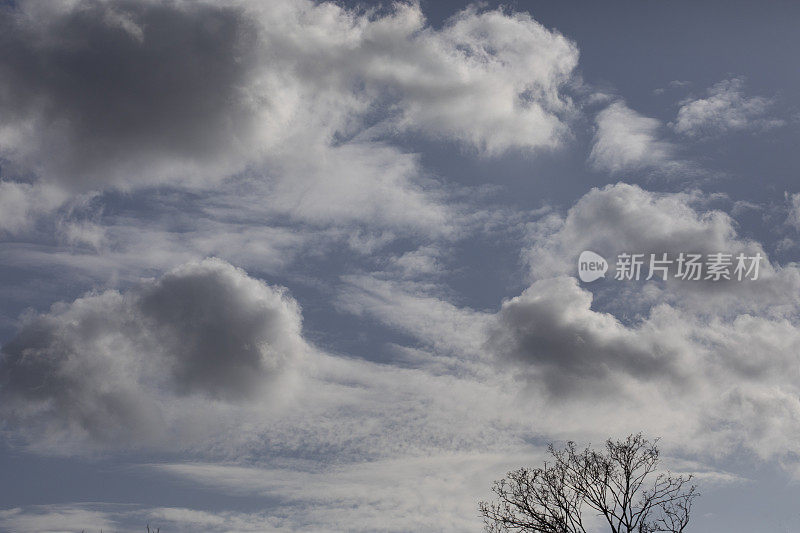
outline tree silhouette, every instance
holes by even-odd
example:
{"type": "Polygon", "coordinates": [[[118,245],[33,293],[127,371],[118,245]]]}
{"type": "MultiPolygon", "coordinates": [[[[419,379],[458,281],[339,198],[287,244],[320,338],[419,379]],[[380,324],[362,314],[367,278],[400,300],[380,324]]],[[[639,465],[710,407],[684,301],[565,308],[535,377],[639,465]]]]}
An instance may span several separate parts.
{"type": "Polygon", "coordinates": [[[595,514],[610,527],[611,533],[683,533],[687,527],[692,504],[698,493],[695,485],[691,484],[692,476],[674,476],[667,472],[658,473],[659,453],[656,441],[648,441],[640,433],[619,441],[607,440],[602,451],[589,449],[579,450],[573,442],[568,442],[564,449],[557,449],[551,444],[548,449],[552,459],[541,468],[522,468],[508,473],[507,477],[494,483],[492,490],[498,498],[492,502],[480,502],[479,509],[488,532],[588,533],[586,521],[589,514],[595,514]]]}

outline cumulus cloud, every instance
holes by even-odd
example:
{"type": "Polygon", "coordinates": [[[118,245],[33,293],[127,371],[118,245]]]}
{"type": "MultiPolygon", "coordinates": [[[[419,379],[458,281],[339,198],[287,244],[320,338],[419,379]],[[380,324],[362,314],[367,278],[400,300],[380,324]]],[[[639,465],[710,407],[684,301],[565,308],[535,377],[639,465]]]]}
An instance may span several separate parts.
{"type": "Polygon", "coordinates": [[[800,329],[794,320],[785,316],[741,314],[732,319],[689,312],[664,303],[655,306],[637,322],[625,326],[612,316],[591,308],[592,296],[588,290],[578,287],[573,278],[557,278],[535,283],[520,296],[504,303],[487,347],[511,363],[535,396],[542,391],[568,405],[551,403],[551,409],[579,417],[584,431],[593,426],[588,416],[600,417],[596,422],[610,427],[640,427],[659,434],[666,434],[681,447],[708,455],[710,448],[723,455],[741,447],[763,458],[781,457],[788,460],[798,451],[795,441],[800,431],[795,373],[800,329]],[[592,397],[593,407],[582,404],[567,407],[576,397],[592,397]]]}
{"type": "Polygon", "coordinates": [[[238,155],[256,148],[259,113],[248,102],[246,87],[251,83],[258,50],[256,28],[240,9],[203,3],[184,9],[176,3],[84,2],[71,3],[27,2],[4,7],[0,15],[2,40],[0,106],[4,118],[0,127],[0,144],[4,156],[24,170],[32,170],[52,181],[79,188],[90,188],[107,183],[128,186],[144,182],[157,183],[167,179],[198,179],[233,170],[238,155]]]}
{"type": "Polygon", "coordinates": [[[577,47],[557,32],[548,30],[524,13],[506,14],[499,11],[479,12],[471,8],[452,18],[441,32],[426,31],[419,39],[419,50],[414,56],[405,58],[403,63],[411,68],[387,73],[391,82],[401,88],[403,113],[401,125],[428,133],[462,141],[490,155],[501,153],[511,148],[526,149],[557,146],[568,131],[560,118],[570,110],[571,103],[561,95],[562,86],[569,80],[578,60],[577,47]]]}
{"type": "Polygon", "coordinates": [[[596,395],[611,393],[623,386],[626,379],[653,380],[681,379],[683,371],[678,363],[678,349],[669,346],[670,342],[650,333],[637,334],[623,326],[613,315],[591,311],[592,294],[579,288],[575,278],[560,277],[538,281],[520,295],[503,303],[497,318],[499,324],[491,332],[488,342],[494,353],[520,364],[523,371],[533,373],[529,378],[547,387],[552,394],[573,397],[585,393],[596,395]]]}
{"type": "Polygon", "coordinates": [[[178,391],[183,393],[196,392],[225,397],[247,397],[259,389],[266,378],[281,370],[287,363],[301,354],[303,346],[300,333],[300,312],[296,303],[281,289],[272,288],[221,261],[209,260],[202,263],[181,268],[166,275],[150,286],[140,289],[138,308],[152,328],[158,343],[172,359],[170,371],[178,391]]]}
{"type": "Polygon", "coordinates": [[[608,171],[615,174],[628,171],[639,170],[666,165],[674,158],[675,148],[669,143],[661,139],[659,132],[662,125],[657,119],[644,116],[631,109],[624,102],[616,101],[596,115],[596,131],[591,152],[589,156],[589,162],[595,169],[608,171]]]}
{"type": "MultiPolygon", "coordinates": [[[[795,306],[788,308],[778,302],[754,312],[717,313],[683,307],[679,303],[653,302],[633,319],[622,320],[612,313],[598,309],[593,294],[572,277],[556,276],[536,281],[519,296],[505,301],[496,315],[478,314],[432,297],[423,298],[408,288],[392,287],[391,304],[351,290],[348,297],[352,309],[369,314],[386,325],[408,333],[433,352],[405,360],[434,374],[446,367],[441,357],[454,359],[447,371],[488,385],[481,394],[481,419],[493,429],[499,441],[511,445],[524,437],[526,427],[549,438],[591,440],[643,430],[655,435],[669,435],[669,447],[681,454],[692,454],[706,463],[743,449],[764,459],[782,458],[791,470],[800,428],[797,415],[797,358],[800,335],[795,306]],[[460,317],[458,328],[434,327],[446,309],[448,315],[460,317]]],[[[473,417],[479,416],[468,398],[476,383],[464,382],[458,402],[468,402],[473,417]]]]}
{"type": "Polygon", "coordinates": [[[299,308],[283,289],[271,287],[220,260],[210,259],[175,269],[157,280],[144,282],[124,293],[113,291],[89,294],[70,303],[55,304],[49,312],[24,318],[19,334],[3,346],[0,368],[3,419],[15,427],[43,441],[89,437],[100,442],[129,438],[139,443],[166,430],[175,399],[195,397],[212,401],[242,401],[266,393],[304,352],[299,308]]]}
{"type": "MultiPolygon", "coordinates": [[[[647,277],[651,256],[660,259],[665,252],[674,261],[680,253],[710,254],[721,253],[751,257],[761,254],[758,280],[749,283],[735,282],[685,282],[674,278],[677,266],[673,262],[667,281],[645,283],[641,286],[621,283],[616,300],[619,309],[626,308],[628,314],[633,315],[658,301],[669,301],[686,309],[720,312],[760,311],[770,305],[791,305],[790,295],[798,286],[798,272],[795,268],[773,265],[761,243],[739,236],[737,222],[726,211],[710,208],[715,197],[696,191],[673,193],[656,193],[624,182],[590,190],[563,216],[552,214],[531,225],[531,246],[524,253],[534,280],[557,276],[576,274],[578,257],[583,250],[590,250],[600,254],[609,262],[608,278],[613,278],[619,253],[643,253],[642,279],[647,277]]],[[[601,283],[600,290],[608,289],[610,285],[601,283]]]]}
{"type": "Polygon", "coordinates": [[[769,98],[758,96],[747,97],[744,93],[744,80],[740,78],[732,78],[720,82],[709,88],[705,98],[689,99],[682,102],[675,120],[671,125],[676,132],[694,138],[709,137],[735,131],[762,131],[781,126],[786,121],[770,116],[770,109],[774,102],[769,98]]]}
{"type": "Polygon", "coordinates": [[[667,193],[653,192],[631,184],[620,182],[599,188],[594,188],[582,196],[563,216],[552,214],[531,226],[533,243],[527,257],[534,276],[570,273],[574,271],[578,255],[585,249],[591,249],[610,256],[623,251],[644,253],[692,251],[710,253],[750,244],[755,251],[756,243],[738,242],[735,221],[725,211],[705,208],[711,198],[698,191],[667,193]]]}
{"type": "Polygon", "coordinates": [[[129,2],[121,1],[53,3],[30,0],[0,9],[0,153],[12,173],[31,173],[44,181],[72,191],[164,185],[208,186],[235,175],[255,176],[263,202],[300,219],[315,221],[363,220],[431,227],[441,226],[446,215],[413,156],[387,144],[397,133],[412,132],[458,142],[485,155],[557,146],[567,134],[572,105],[562,91],[578,61],[575,44],[524,14],[467,9],[438,29],[428,26],[418,4],[397,3],[387,11],[352,11],[327,1],[281,0],[267,6],[258,2],[129,2]]]}
{"type": "Polygon", "coordinates": [[[796,379],[800,327],[796,299],[800,273],[794,265],[771,265],[760,244],[737,236],[735,221],[727,213],[707,208],[709,198],[699,193],[654,193],[625,183],[592,190],[573,206],[564,218],[548,216],[536,226],[529,256],[534,283],[519,296],[504,301],[489,330],[485,346],[527,384],[531,394],[558,399],[549,406],[558,412],[573,412],[570,402],[588,395],[599,408],[574,405],[582,424],[592,425],[585,412],[591,411],[610,427],[634,421],[653,433],[667,434],[687,448],[696,450],[712,443],[723,454],[739,445],[764,458],[779,456],[788,460],[798,451],[793,439],[800,433],[796,379]],[[666,283],[609,281],[580,285],[575,278],[577,255],[584,249],[598,250],[612,259],[617,252],[742,251],[749,254],[762,253],[765,257],[759,281],[697,284],[675,281],[666,283]],[[619,406],[624,421],[618,420],[613,411],[619,406]]]}

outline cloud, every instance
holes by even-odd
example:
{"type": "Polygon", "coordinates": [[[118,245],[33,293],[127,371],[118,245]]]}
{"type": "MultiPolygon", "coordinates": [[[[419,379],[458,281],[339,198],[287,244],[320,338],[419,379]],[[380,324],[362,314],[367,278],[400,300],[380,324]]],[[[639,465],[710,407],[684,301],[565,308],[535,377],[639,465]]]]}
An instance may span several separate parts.
{"type": "Polygon", "coordinates": [[[765,131],[785,124],[784,120],[769,116],[770,109],[774,103],[771,99],[758,96],[748,97],[744,95],[744,78],[732,78],[720,82],[708,89],[706,98],[688,99],[682,102],[675,121],[669,124],[677,133],[695,138],[713,137],[735,131],[765,131]]]}
{"type": "Polygon", "coordinates": [[[756,243],[738,242],[735,221],[723,210],[706,208],[711,199],[699,191],[660,193],[647,190],[637,185],[621,182],[598,188],[593,188],[576,201],[564,216],[553,214],[531,225],[533,244],[527,256],[534,277],[574,272],[578,255],[584,250],[591,249],[610,259],[612,255],[623,251],[646,253],[692,251],[709,253],[749,245],[754,247],[756,243]]]}
{"type": "MultiPolygon", "coordinates": [[[[454,222],[459,216],[457,208],[446,205],[447,198],[438,182],[426,176],[416,155],[404,153],[392,146],[381,143],[362,143],[352,142],[338,147],[308,146],[293,154],[285,153],[276,165],[282,178],[266,184],[255,184],[253,191],[260,205],[255,208],[272,216],[288,216],[294,221],[323,226],[328,225],[347,226],[367,223],[373,228],[387,228],[409,233],[423,232],[439,236],[455,234],[456,230],[454,222]]],[[[235,194],[225,199],[236,205],[241,203],[239,195],[235,194]]]]}
{"type": "MultiPolygon", "coordinates": [[[[4,267],[29,280],[25,296],[15,283],[1,289],[26,305],[65,299],[47,311],[22,316],[17,335],[0,349],[0,416],[4,436],[43,453],[73,454],[142,451],[154,462],[180,455],[187,463],[158,464],[157,471],[228,494],[254,496],[271,509],[252,512],[167,507],[101,515],[76,507],[0,511],[0,528],[19,531],[140,528],[145,515],[176,531],[357,530],[464,530],[478,527],[474,504],[505,469],[541,461],[539,444],[552,439],[594,440],[641,430],[666,437],[663,447],[706,464],[737,449],[790,464],[800,441],[798,303],[800,274],[795,266],[765,261],[759,284],[579,284],[574,278],[577,254],[591,248],[611,260],[617,252],[764,252],[762,245],[742,236],[726,199],[696,191],[662,194],[622,183],[591,190],[562,215],[540,210],[526,242],[531,285],[523,291],[509,275],[521,232],[532,212],[483,206],[488,189],[459,187],[427,171],[424,162],[451,152],[409,153],[407,148],[428,141],[486,158],[546,151],[567,142],[576,110],[569,98],[579,54],[574,43],[522,13],[470,8],[434,28],[416,2],[353,10],[334,2],[233,0],[229,2],[77,1],[22,1],[0,8],[0,231],[36,233],[37,242],[7,242],[0,247],[4,267]],[[306,299],[312,338],[357,347],[347,354],[325,353],[304,340],[300,306],[285,290],[254,278],[278,273],[306,299]],[[480,291],[471,286],[484,244],[500,268],[480,291]],[[74,296],[101,277],[122,288],[74,296]],[[485,303],[492,286],[513,298],[485,303]],[[79,283],[63,283],[66,268],[86,276],[79,283]],[[250,275],[218,258],[182,264],[212,254],[250,270],[250,275]]],[[[583,86],[599,112],[589,165],[602,172],[670,172],[684,164],[662,134],[662,123],[583,86]]]]}
{"type": "MultiPolygon", "coordinates": [[[[0,512],[0,527],[20,533],[41,533],[47,524],[59,524],[59,531],[102,526],[112,531],[131,532],[140,531],[143,523],[166,530],[186,533],[249,532],[346,531],[375,531],[377,525],[386,532],[425,531],[457,532],[480,528],[480,520],[475,511],[477,501],[490,497],[491,482],[503,473],[523,465],[539,465],[547,452],[542,448],[498,453],[477,452],[473,453],[457,452],[317,468],[303,464],[278,467],[191,462],[141,465],[143,470],[156,471],[156,483],[163,477],[200,487],[217,495],[248,497],[258,502],[258,509],[214,510],[169,506],[153,507],[112,504],[73,504],[23,507],[0,512]]],[[[704,464],[662,457],[663,465],[679,467],[681,473],[691,473],[703,483],[704,493],[713,488],[735,486],[745,481],[725,471],[711,470],[704,464]]]]}
{"type": "Polygon", "coordinates": [[[392,145],[398,134],[411,133],[460,144],[483,155],[557,147],[569,134],[567,122],[575,110],[563,90],[577,64],[577,46],[524,14],[467,9],[436,30],[428,25],[417,3],[398,3],[383,11],[351,11],[330,2],[279,0],[266,7],[261,2],[132,2],[119,1],[54,3],[28,0],[0,10],[0,150],[5,172],[28,175],[64,190],[129,189],[167,185],[206,189],[233,177],[256,184],[257,197],[275,213],[314,223],[364,222],[430,229],[446,226],[450,211],[442,207],[439,186],[426,178],[415,157],[392,145]]]}
{"type": "Polygon", "coordinates": [[[405,279],[427,276],[436,276],[444,273],[445,269],[438,259],[442,252],[433,245],[427,245],[391,258],[389,266],[396,274],[405,279]]]}
{"type": "Polygon", "coordinates": [[[225,397],[246,397],[257,391],[268,377],[278,372],[290,361],[302,354],[300,307],[281,289],[272,288],[219,260],[208,260],[200,264],[190,265],[169,273],[148,287],[140,289],[137,306],[156,337],[158,345],[172,358],[170,369],[178,391],[182,393],[196,392],[225,397]]]}
{"type": "Polygon", "coordinates": [[[662,125],[657,119],[646,117],[629,108],[624,102],[616,101],[603,110],[595,117],[596,129],[592,149],[589,156],[589,162],[595,169],[607,171],[613,174],[665,166],[674,160],[675,148],[670,143],[661,139],[659,133],[662,125]]]}
{"type": "MultiPolygon", "coordinates": [[[[332,376],[360,376],[359,383],[369,382],[368,390],[393,391],[377,404],[363,399],[358,404],[379,410],[390,427],[414,427],[415,440],[436,425],[437,443],[460,418],[450,405],[435,408],[447,419],[416,418],[418,404],[403,404],[409,418],[395,419],[378,404],[407,394],[412,380],[417,386],[413,394],[423,402],[437,403],[448,396],[470,412],[476,426],[493,427],[497,445],[509,446],[528,438],[525,427],[549,438],[589,440],[643,430],[653,435],[667,435],[674,452],[709,461],[743,449],[762,458],[782,458],[790,464],[800,423],[795,424],[797,386],[790,369],[796,367],[800,329],[796,321],[797,305],[791,296],[800,288],[800,274],[794,266],[769,263],[766,253],[759,282],[706,283],[674,282],[607,282],[585,287],[574,278],[577,256],[585,247],[602,251],[743,251],[749,254],[764,252],[760,244],[738,236],[735,219],[710,205],[725,205],[725,199],[697,192],[657,193],[623,183],[589,191],[562,217],[546,216],[533,226],[530,256],[533,282],[521,295],[504,301],[496,313],[459,306],[443,283],[387,280],[382,272],[346,277],[335,302],[339,309],[377,322],[409,337],[392,339],[393,358],[410,370],[395,369],[378,374],[364,366],[351,372],[332,371],[339,363],[318,374],[316,390],[327,390],[332,376]],[[480,408],[469,400],[472,394],[480,394],[480,408]],[[780,405],[780,415],[765,416],[780,405]],[[383,380],[405,384],[398,388],[383,380]]],[[[473,433],[459,437],[474,445],[482,439],[473,433]]],[[[340,411],[324,415],[344,423],[340,411]]]]}
{"type": "Polygon", "coordinates": [[[258,50],[256,28],[239,8],[201,3],[187,9],[177,3],[83,2],[68,3],[24,2],[16,6],[5,6],[0,17],[3,53],[1,63],[0,108],[4,117],[0,126],[0,145],[3,155],[22,169],[35,171],[45,179],[79,189],[94,188],[106,183],[126,187],[141,183],[210,178],[233,170],[242,163],[235,160],[257,147],[260,112],[248,102],[246,87],[252,83],[258,50]]]}
{"type": "Polygon", "coordinates": [[[47,505],[24,508],[14,508],[0,511],[0,522],[6,530],[22,533],[62,533],[68,530],[75,530],[112,529],[116,524],[105,509],[93,509],[85,505],[47,505]]]}
{"type": "Polygon", "coordinates": [[[554,395],[573,398],[585,394],[610,394],[622,387],[625,381],[631,378],[644,381],[673,379],[680,380],[683,372],[678,365],[678,350],[668,341],[643,331],[636,332],[624,327],[612,314],[591,311],[592,294],[581,289],[574,278],[561,277],[538,281],[518,296],[504,302],[497,316],[498,323],[489,336],[488,343],[494,353],[520,365],[524,372],[532,372],[528,378],[546,387],[554,395]]]}
{"type": "Polygon", "coordinates": [[[789,202],[789,212],[787,218],[787,223],[796,229],[800,231],[800,193],[788,194],[790,193],[785,193],[786,200],[789,202]]]}
{"type": "Polygon", "coordinates": [[[566,418],[576,416],[575,431],[587,431],[597,423],[606,427],[645,428],[652,434],[668,435],[683,447],[697,451],[715,449],[724,455],[739,446],[763,458],[781,457],[791,465],[798,450],[792,439],[800,433],[798,390],[790,368],[796,367],[800,332],[796,299],[800,273],[794,264],[782,266],[770,263],[760,244],[738,236],[735,221],[725,212],[707,208],[711,199],[700,193],[655,193],[622,183],[592,190],[575,203],[563,219],[554,214],[534,225],[533,245],[528,254],[534,281],[521,295],[503,302],[484,346],[526,384],[530,393],[566,418]],[[581,286],[575,278],[577,256],[584,249],[595,250],[611,258],[620,251],[639,252],[719,251],[761,253],[765,256],[759,281],[720,283],[602,281],[581,286]]]}
{"type": "Polygon", "coordinates": [[[371,275],[354,275],[343,278],[345,283],[337,296],[337,308],[354,314],[370,316],[401,331],[412,335],[440,352],[455,355],[466,360],[477,356],[488,314],[455,306],[443,298],[438,286],[421,283],[383,280],[371,275]]]}
{"type": "Polygon", "coordinates": [[[488,155],[496,155],[511,149],[526,149],[557,146],[568,132],[561,118],[571,112],[571,102],[561,95],[561,88],[570,79],[578,61],[578,47],[557,32],[548,30],[525,13],[506,14],[500,11],[479,12],[472,7],[451,18],[440,32],[427,31],[419,39],[418,51],[403,60],[407,68],[387,73],[402,91],[402,126],[445,138],[454,138],[488,155]]]}
{"type": "Polygon", "coordinates": [[[668,301],[687,310],[721,313],[740,311],[761,312],[770,305],[791,305],[790,295],[798,286],[798,272],[795,268],[773,265],[761,243],[739,236],[737,222],[726,211],[710,208],[712,204],[722,205],[727,200],[696,191],[673,193],[656,193],[623,182],[591,190],[581,198],[562,216],[555,214],[545,217],[530,226],[531,245],[524,253],[533,280],[576,274],[578,257],[583,250],[591,250],[603,256],[609,263],[607,278],[613,278],[618,255],[622,253],[643,253],[642,279],[647,276],[651,254],[658,259],[666,252],[673,261],[682,253],[712,254],[717,253],[744,254],[749,257],[761,254],[758,280],[752,283],[732,282],[702,282],[690,283],[674,279],[676,264],[671,265],[670,278],[665,282],[636,283],[610,282],[619,284],[615,310],[634,316],[659,301],[668,301]]]}
{"type": "MultiPolygon", "coordinates": [[[[5,266],[50,277],[54,271],[63,282],[87,289],[100,284],[115,285],[135,282],[143,276],[154,275],[205,257],[220,257],[245,269],[272,276],[286,273],[299,256],[318,261],[321,254],[335,246],[346,246],[351,235],[358,230],[358,225],[340,228],[298,223],[275,214],[266,213],[263,204],[247,193],[237,202],[233,193],[208,196],[181,190],[147,190],[132,194],[119,195],[111,192],[73,197],[47,216],[43,215],[23,233],[18,233],[0,244],[0,256],[5,266]]],[[[33,298],[45,305],[64,296],[63,286],[54,286],[52,295],[46,293],[42,284],[37,285],[37,296],[29,296],[27,302],[18,291],[21,287],[8,285],[0,289],[9,302],[19,298],[21,306],[30,306],[33,298]]]]}
{"type": "MultiPolygon", "coordinates": [[[[325,465],[330,461],[356,462],[435,450],[503,448],[518,437],[485,429],[494,415],[495,403],[486,399],[504,395],[487,384],[427,370],[430,364],[401,368],[354,358],[329,356],[307,345],[300,335],[299,307],[282,289],[272,287],[217,259],[181,266],[158,279],[143,282],[124,292],[92,293],[71,303],[56,304],[49,312],[25,318],[16,337],[3,346],[0,362],[0,393],[5,432],[39,451],[61,454],[88,454],[129,449],[181,450],[207,458],[285,457],[302,458],[325,465]],[[466,421],[484,420],[468,428],[466,421]]],[[[438,322],[470,327],[469,314],[449,317],[446,305],[438,322]]],[[[424,327],[434,335],[435,328],[424,323],[437,317],[427,315],[411,320],[409,328],[424,327]]],[[[509,427],[508,421],[494,426],[509,427]]]]}
{"type": "Polygon", "coordinates": [[[800,328],[791,315],[797,311],[780,311],[778,305],[758,316],[741,312],[732,318],[692,311],[665,303],[656,304],[634,321],[624,323],[609,313],[594,309],[592,292],[579,286],[574,278],[559,277],[536,282],[521,295],[504,302],[485,346],[526,387],[530,402],[543,402],[537,424],[547,433],[590,435],[603,431],[622,434],[639,429],[655,435],[668,435],[672,446],[706,461],[744,450],[762,459],[782,459],[791,469],[798,450],[795,442],[800,433],[800,405],[797,385],[791,369],[797,367],[800,328]]]}
{"type": "Polygon", "coordinates": [[[712,205],[724,205],[726,200],[698,192],[658,193],[622,183],[588,191],[563,217],[548,215],[532,226],[532,247],[528,252],[533,282],[522,294],[504,301],[496,313],[482,313],[453,304],[443,286],[383,280],[378,275],[351,277],[338,299],[341,309],[373,318],[412,337],[404,349],[405,361],[431,372],[449,371],[503,389],[525,407],[524,414],[505,404],[506,398],[484,399],[499,412],[513,411],[515,423],[532,420],[538,433],[557,438],[590,439],[642,430],[654,435],[668,435],[673,447],[706,460],[744,449],[762,458],[783,458],[789,465],[797,448],[792,439],[800,432],[795,374],[800,334],[794,297],[800,285],[800,273],[794,265],[773,265],[759,243],[740,237],[733,217],[712,205]],[[610,281],[581,286],[575,278],[577,257],[583,249],[594,249],[611,258],[619,251],[639,252],[724,251],[765,255],[758,282],[707,283],[610,281]]]}
{"type": "MultiPolygon", "coordinates": [[[[473,523],[462,513],[465,505],[484,495],[490,478],[521,461],[543,439],[593,440],[640,430],[670,437],[664,445],[673,452],[708,462],[741,448],[762,458],[782,458],[790,465],[800,433],[796,369],[800,336],[791,299],[760,298],[745,313],[739,306],[692,308],[683,292],[669,298],[658,292],[635,317],[619,317],[607,308],[608,297],[597,298],[554,264],[537,272],[533,284],[519,296],[503,302],[497,313],[480,312],[449,302],[443,285],[382,279],[378,274],[345,277],[337,293],[336,306],[360,317],[371,317],[411,337],[402,366],[318,353],[305,359],[289,398],[280,409],[272,409],[275,398],[248,392],[247,379],[216,366],[210,353],[222,348],[269,386],[280,386],[290,373],[265,351],[266,366],[253,366],[252,338],[262,335],[273,345],[304,347],[299,332],[299,313],[275,290],[218,261],[190,265],[121,293],[94,294],[30,318],[13,344],[29,346],[29,355],[57,345],[54,362],[44,366],[60,393],[43,406],[24,381],[11,390],[18,400],[11,409],[40,437],[55,442],[67,422],[79,437],[106,443],[119,431],[110,449],[142,444],[140,432],[164,439],[163,433],[174,435],[170,449],[192,446],[188,459],[220,457],[237,463],[172,465],[164,471],[223,490],[282,496],[276,513],[218,514],[167,508],[152,511],[154,516],[189,530],[213,529],[224,520],[241,520],[241,529],[335,529],[350,519],[350,527],[367,529],[382,515],[389,530],[413,530],[425,517],[454,516],[460,530],[473,523]],[[231,318],[211,324],[203,318],[211,301],[231,318]],[[85,419],[103,424],[104,433],[84,428],[85,419]],[[447,499],[433,497],[453,485],[460,488],[447,499]],[[112,363],[128,365],[115,373],[112,363]]],[[[708,208],[709,200],[703,193],[654,193],[625,183],[590,191],[563,217],[543,221],[535,239],[557,259],[574,268],[569,243],[613,243],[615,231],[627,246],[759,246],[737,237],[731,217],[708,208]],[[596,230],[581,230],[584,221],[605,222],[596,230]]],[[[4,347],[3,375],[20,350],[4,347]]]]}
{"type": "Polygon", "coordinates": [[[65,195],[58,189],[50,186],[0,180],[0,234],[5,233],[15,234],[31,229],[38,216],[54,209],[65,201],[65,195]]]}
{"type": "Polygon", "coordinates": [[[0,373],[3,419],[24,433],[41,442],[88,438],[101,442],[147,442],[160,439],[181,398],[214,401],[218,400],[238,402],[269,392],[277,380],[304,352],[299,308],[283,289],[271,287],[220,260],[210,259],[181,266],[157,280],[144,282],[124,293],[113,291],[89,294],[70,303],[55,304],[48,313],[26,317],[17,336],[3,346],[0,373]]]}
{"type": "MultiPolygon", "coordinates": [[[[474,510],[477,501],[484,497],[493,479],[518,464],[529,464],[541,458],[539,451],[517,453],[471,453],[459,452],[367,462],[354,465],[338,465],[323,469],[287,469],[193,463],[155,465],[160,471],[228,494],[255,495],[267,498],[278,495],[282,498],[279,507],[267,516],[273,516],[269,525],[279,530],[374,531],[377,523],[382,531],[463,531],[473,529],[480,523],[474,510]]],[[[162,516],[180,524],[191,522],[192,513],[163,510],[162,516]]],[[[261,529],[254,525],[252,531],[269,528],[263,515],[259,520],[261,529]]]]}

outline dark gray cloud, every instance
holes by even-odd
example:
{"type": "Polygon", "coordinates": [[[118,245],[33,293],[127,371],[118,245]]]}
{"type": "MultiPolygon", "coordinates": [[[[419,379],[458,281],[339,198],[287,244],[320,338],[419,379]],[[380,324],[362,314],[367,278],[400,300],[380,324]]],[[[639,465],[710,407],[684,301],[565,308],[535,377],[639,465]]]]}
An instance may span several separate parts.
{"type": "Polygon", "coordinates": [[[56,439],[61,435],[86,434],[101,441],[142,434],[141,441],[163,430],[169,398],[195,396],[213,400],[244,400],[268,391],[272,383],[304,352],[299,306],[281,289],[271,287],[222,261],[213,259],[180,267],[156,281],[146,282],[124,294],[114,291],[88,295],[68,304],[56,304],[49,312],[26,318],[18,336],[3,346],[0,364],[0,392],[3,418],[13,424],[27,424],[43,432],[45,438],[56,439]]]}
{"type": "Polygon", "coordinates": [[[538,281],[517,297],[503,303],[488,340],[490,351],[518,365],[522,373],[557,396],[572,396],[576,394],[596,394],[628,379],[667,379],[681,377],[675,365],[677,350],[645,332],[630,330],[624,326],[612,315],[591,310],[591,293],[581,290],[574,278],[562,277],[538,281]]]}
{"type": "Polygon", "coordinates": [[[215,261],[170,273],[142,290],[137,299],[137,309],[151,327],[158,344],[171,359],[171,372],[179,392],[198,392],[215,396],[240,398],[250,396],[262,386],[265,379],[279,370],[301,350],[299,310],[294,302],[280,290],[270,288],[219,261],[215,261]]]}
{"type": "Polygon", "coordinates": [[[73,7],[53,2],[24,3],[0,8],[0,126],[5,132],[3,146],[12,160],[72,187],[90,188],[107,181],[124,187],[143,182],[157,182],[168,174],[180,176],[190,169],[203,176],[210,170],[221,170],[220,159],[227,160],[254,123],[244,90],[250,82],[257,49],[257,30],[239,8],[226,5],[118,1],[80,1],[73,7]]]}
{"type": "Polygon", "coordinates": [[[130,358],[145,353],[129,340],[130,334],[138,329],[123,311],[125,305],[119,293],[110,292],[78,300],[70,305],[55,305],[49,314],[29,318],[17,337],[3,346],[0,364],[0,393],[3,419],[15,426],[31,429],[43,440],[56,439],[75,433],[105,440],[117,440],[136,433],[146,440],[161,426],[160,413],[154,398],[140,393],[137,372],[130,358]]]}

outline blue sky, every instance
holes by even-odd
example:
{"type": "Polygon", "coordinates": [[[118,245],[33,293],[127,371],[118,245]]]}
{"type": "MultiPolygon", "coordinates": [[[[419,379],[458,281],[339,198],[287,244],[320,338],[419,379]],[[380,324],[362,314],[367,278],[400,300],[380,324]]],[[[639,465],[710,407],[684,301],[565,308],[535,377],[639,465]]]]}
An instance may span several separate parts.
{"type": "Polygon", "coordinates": [[[517,2],[337,3],[296,0],[209,2],[102,1],[0,2],[0,361],[0,529],[10,531],[138,531],[148,522],[170,531],[479,531],[478,502],[508,469],[541,462],[548,442],[594,443],[640,431],[660,439],[664,466],[697,476],[701,491],[690,527],[705,532],[796,531],[800,442],[799,191],[800,74],[796,68],[798,4],[789,2],[517,2]],[[614,259],[621,253],[762,255],[757,281],[613,280],[614,259]],[[587,284],[577,280],[577,257],[584,250],[596,251],[611,263],[607,277],[587,284]]]}

